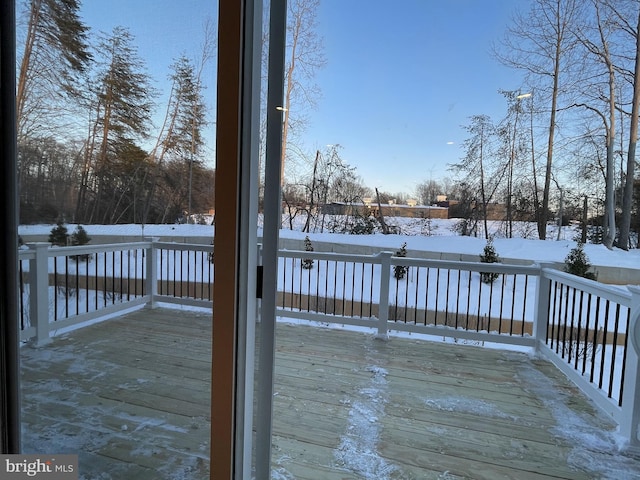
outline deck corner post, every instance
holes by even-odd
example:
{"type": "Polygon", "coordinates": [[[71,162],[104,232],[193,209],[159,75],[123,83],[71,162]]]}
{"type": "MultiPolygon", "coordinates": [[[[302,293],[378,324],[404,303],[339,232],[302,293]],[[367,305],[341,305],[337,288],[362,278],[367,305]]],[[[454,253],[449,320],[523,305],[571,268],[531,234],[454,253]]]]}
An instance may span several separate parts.
{"type": "Polygon", "coordinates": [[[551,281],[544,273],[544,268],[549,266],[541,263],[537,265],[539,267],[537,280],[536,293],[534,308],[535,308],[533,320],[534,322],[532,331],[534,336],[535,346],[535,351],[540,353],[540,346],[546,341],[547,329],[549,318],[549,294],[551,285],[551,281]]]}
{"type": "Polygon", "coordinates": [[[626,287],[631,293],[630,317],[627,335],[631,337],[631,341],[627,338],[626,364],[624,374],[624,388],[621,407],[620,432],[627,444],[627,448],[636,452],[640,452],[640,441],[639,437],[640,431],[640,312],[640,287],[630,285],[626,287]]]}
{"type": "Polygon", "coordinates": [[[378,330],[376,338],[384,340],[388,340],[388,329],[389,299],[390,276],[391,258],[394,253],[387,251],[382,251],[377,256],[380,261],[381,270],[380,279],[379,304],[378,313],[378,330]]]}
{"type": "Polygon", "coordinates": [[[151,242],[148,248],[146,258],[146,276],[145,280],[146,284],[146,290],[149,300],[146,306],[148,308],[156,308],[156,298],[158,294],[158,286],[157,282],[158,274],[157,269],[158,261],[158,252],[156,244],[160,238],[157,237],[153,237],[147,240],[151,242]]]}
{"type": "Polygon", "coordinates": [[[35,336],[31,341],[31,345],[38,348],[51,342],[50,336],[49,319],[49,280],[48,257],[48,250],[51,245],[47,242],[28,243],[28,248],[35,252],[35,257],[30,260],[29,271],[29,281],[30,299],[29,303],[30,319],[31,325],[35,327],[35,336]]]}

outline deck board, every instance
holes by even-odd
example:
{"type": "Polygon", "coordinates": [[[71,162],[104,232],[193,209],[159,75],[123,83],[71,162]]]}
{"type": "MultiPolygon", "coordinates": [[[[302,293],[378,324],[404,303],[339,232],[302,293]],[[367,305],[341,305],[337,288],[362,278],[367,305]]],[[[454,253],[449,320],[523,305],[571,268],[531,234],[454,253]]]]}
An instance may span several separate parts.
{"type": "MultiPolygon", "coordinates": [[[[550,364],[513,352],[400,338],[382,341],[367,333],[281,323],[277,325],[272,468],[275,478],[307,480],[396,479],[543,479],[640,478],[639,461],[612,452],[607,445],[611,425],[594,409],[593,405],[550,364]],[[603,452],[581,440],[592,434],[604,442],[603,452]],[[560,426],[559,413],[578,420],[560,426]],[[597,459],[591,464],[575,460],[588,457],[597,459]],[[555,392],[553,404],[542,392],[555,392]]],[[[211,314],[164,309],[144,309],[64,334],[43,348],[22,348],[24,451],[38,453],[80,453],[81,479],[208,479],[211,333],[211,314]]]]}

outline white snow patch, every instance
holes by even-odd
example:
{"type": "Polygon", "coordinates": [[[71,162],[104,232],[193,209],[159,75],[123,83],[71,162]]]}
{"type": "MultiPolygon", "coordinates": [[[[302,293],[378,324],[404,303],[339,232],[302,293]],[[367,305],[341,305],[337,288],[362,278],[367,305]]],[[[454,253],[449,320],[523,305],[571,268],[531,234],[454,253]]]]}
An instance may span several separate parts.
{"type": "Polygon", "coordinates": [[[529,364],[522,364],[519,373],[517,374],[549,409],[558,425],[550,429],[551,433],[565,440],[573,447],[568,456],[568,464],[581,471],[597,472],[601,475],[597,478],[609,480],[628,480],[640,478],[640,462],[620,454],[621,440],[615,432],[610,432],[596,427],[584,417],[567,405],[568,395],[557,388],[553,388],[548,378],[529,364]]]}
{"type": "Polygon", "coordinates": [[[473,414],[485,417],[506,419],[513,420],[517,420],[517,418],[503,412],[494,404],[482,400],[466,397],[449,396],[438,398],[430,398],[424,399],[425,404],[438,410],[452,412],[473,414]]]}
{"type": "Polygon", "coordinates": [[[357,400],[346,399],[343,403],[352,405],[349,414],[349,422],[346,433],[342,436],[340,444],[334,451],[334,456],[339,466],[368,479],[385,480],[397,470],[396,466],[388,462],[378,454],[377,449],[381,426],[378,418],[383,418],[385,413],[385,406],[388,401],[387,382],[386,377],[389,373],[383,368],[373,365],[364,369],[372,373],[371,385],[359,390],[357,400]]]}
{"type": "Polygon", "coordinates": [[[283,467],[277,467],[279,468],[272,469],[271,472],[271,480],[295,480],[295,477],[283,467]]]}

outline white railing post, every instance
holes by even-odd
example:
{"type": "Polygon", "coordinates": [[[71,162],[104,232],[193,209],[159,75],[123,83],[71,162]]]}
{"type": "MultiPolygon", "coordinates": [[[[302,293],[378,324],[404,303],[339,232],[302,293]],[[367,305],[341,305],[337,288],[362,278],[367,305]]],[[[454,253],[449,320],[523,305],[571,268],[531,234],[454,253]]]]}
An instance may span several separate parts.
{"type": "Polygon", "coordinates": [[[535,341],[535,348],[536,352],[540,352],[540,347],[546,340],[547,327],[549,318],[549,296],[551,280],[544,275],[543,270],[546,264],[538,264],[539,268],[537,280],[535,303],[534,308],[535,308],[533,320],[534,321],[532,331],[535,341]]]}
{"type": "Polygon", "coordinates": [[[391,264],[390,260],[393,254],[392,252],[384,251],[377,255],[380,260],[380,283],[378,317],[378,332],[376,337],[384,340],[388,339],[388,324],[387,326],[389,307],[389,291],[391,271],[391,264]]]}
{"type": "Polygon", "coordinates": [[[159,239],[157,236],[152,238],[148,239],[151,243],[146,256],[146,276],[145,281],[146,291],[149,296],[149,301],[146,306],[149,308],[156,308],[156,298],[158,293],[157,276],[158,276],[157,267],[158,252],[155,244],[159,239]]]}
{"type": "Polygon", "coordinates": [[[624,381],[624,389],[622,399],[622,415],[619,423],[620,433],[628,443],[629,448],[640,452],[640,440],[638,436],[640,432],[640,367],[639,363],[640,353],[640,287],[634,286],[627,286],[632,295],[629,325],[627,333],[627,345],[624,381]]]}
{"type": "Polygon", "coordinates": [[[35,337],[31,342],[32,345],[38,347],[51,342],[50,336],[49,319],[49,282],[48,251],[50,244],[46,242],[37,242],[28,244],[29,248],[35,252],[35,258],[30,260],[29,269],[29,287],[30,295],[29,306],[30,324],[34,327],[36,332],[35,337]]]}

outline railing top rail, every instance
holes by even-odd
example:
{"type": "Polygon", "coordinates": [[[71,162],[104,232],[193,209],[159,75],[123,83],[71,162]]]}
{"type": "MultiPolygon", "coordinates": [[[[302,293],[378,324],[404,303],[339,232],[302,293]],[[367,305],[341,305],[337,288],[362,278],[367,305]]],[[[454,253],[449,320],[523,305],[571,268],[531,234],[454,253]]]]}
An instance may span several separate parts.
{"type": "Polygon", "coordinates": [[[344,254],[332,252],[313,252],[298,250],[278,249],[278,257],[287,258],[307,258],[317,260],[327,260],[352,262],[373,263],[379,263],[380,254],[371,255],[359,254],[344,254]]]}
{"type": "Polygon", "coordinates": [[[517,274],[538,275],[540,271],[540,267],[534,264],[530,265],[515,265],[499,263],[489,263],[447,260],[423,259],[404,257],[391,257],[391,263],[395,265],[418,266],[433,268],[439,268],[445,270],[454,270],[484,272],[491,272],[511,274],[517,274]]]}
{"type": "Polygon", "coordinates": [[[36,255],[35,251],[34,251],[30,249],[25,249],[21,248],[18,252],[19,256],[19,260],[27,260],[34,259],[36,255]]]}
{"type": "MultiPolygon", "coordinates": [[[[513,265],[498,263],[466,262],[460,261],[446,260],[426,259],[407,257],[398,257],[390,255],[391,251],[385,254],[390,257],[390,263],[393,265],[403,265],[410,266],[472,271],[483,272],[495,272],[511,274],[522,274],[537,275],[540,271],[540,267],[534,264],[530,265],[513,265]]],[[[317,260],[328,260],[354,262],[369,263],[380,263],[380,258],[386,253],[383,252],[371,255],[353,254],[341,254],[330,252],[312,252],[297,250],[287,250],[281,249],[277,252],[279,257],[290,258],[307,258],[317,260]]]]}
{"type": "MultiPolygon", "coordinates": [[[[52,246],[47,249],[47,253],[49,257],[73,255],[81,255],[102,252],[118,251],[140,249],[146,249],[151,247],[151,241],[140,241],[140,242],[105,244],[90,244],[79,246],[67,246],[63,247],[57,246],[52,246]]],[[[20,250],[19,257],[23,259],[33,258],[33,250],[20,250]]]]}
{"type": "Polygon", "coordinates": [[[171,250],[184,251],[196,251],[213,252],[214,248],[212,244],[187,244],[183,243],[163,242],[154,242],[153,244],[155,248],[171,250]]]}
{"type": "Polygon", "coordinates": [[[627,289],[617,286],[605,284],[561,271],[549,268],[542,268],[542,275],[547,278],[559,282],[587,293],[601,297],[627,307],[631,306],[632,293],[627,289]]]}

